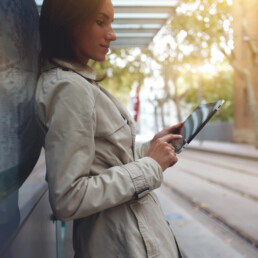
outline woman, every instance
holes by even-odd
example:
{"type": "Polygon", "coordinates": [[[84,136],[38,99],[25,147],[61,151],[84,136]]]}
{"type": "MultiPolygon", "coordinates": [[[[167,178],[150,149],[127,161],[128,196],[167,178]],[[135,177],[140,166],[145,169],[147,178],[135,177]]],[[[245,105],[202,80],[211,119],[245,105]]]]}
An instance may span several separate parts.
{"type": "Polygon", "coordinates": [[[87,66],[88,60],[104,61],[110,45],[116,38],[111,26],[114,15],[113,7],[110,0],[45,0],[42,7],[40,20],[42,70],[38,83],[36,97],[37,116],[43,132],[51,207],[56,217],[61,220],[74,220],[73,244],[76,258],[97,257],[131,257],[135,258],[148,257],[176,257],[180,256],[173,234],[164,217],[157,199],[152,190],[158,188],[162,181],[162,171],[178,162],[174,148],[169,142],[180,139],[180,135],[172,134],[181,128],[182,124],[166,129],[154,137],[152,141],[143,145],[139,149],[135,145],[135,133],[134,124],[124,107],[97,82],[95,73],[87,66]]]}

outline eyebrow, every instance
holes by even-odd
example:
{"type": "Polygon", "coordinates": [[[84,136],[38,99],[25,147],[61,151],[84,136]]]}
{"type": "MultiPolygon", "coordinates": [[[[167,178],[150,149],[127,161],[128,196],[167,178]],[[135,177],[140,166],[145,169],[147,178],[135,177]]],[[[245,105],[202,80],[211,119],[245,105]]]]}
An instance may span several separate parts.
{"type": "MultiPolygon", "coordinates": [[[[108,21],[110,18],[106,13],[101,12],[100,14],[99,12],[99,15],[103,15],[108,21]]],[[[112,23],[114,21],[112,18],[112,23]]]]}

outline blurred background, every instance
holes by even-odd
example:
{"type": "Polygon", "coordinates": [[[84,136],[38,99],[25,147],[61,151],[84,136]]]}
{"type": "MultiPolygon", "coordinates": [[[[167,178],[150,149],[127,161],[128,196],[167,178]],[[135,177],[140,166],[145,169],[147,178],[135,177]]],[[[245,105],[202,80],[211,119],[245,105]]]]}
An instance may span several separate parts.
{"type": "MultiPolygon", "coordinates": [[[[226,103],[182,153],[178,155],[179,161],[175,166],[165,171],[163,184],[156,192],[160,200],[164,213],[176,237],[184,258],[233,258],[243,257],[254,258],[258,257],[258,17],[258,0],[112,0],[115,12],[113,28],[117,36],[117,41],[113,42],[106,61],[102,63],[90,63],[100,78],[107,74],[106,79],[100,83],[126,105],[137,124],[137,142],[141,143],[151,139],[155,133],[164,128],[184,120],[198,104],[224,99],[226,103]]],[[[53,221],[48,201],[48,191],[45,179],[45,166],[44,153],[37,141],[37,129],[33,119],[33,96],[38,72],[37,57],[39,48],[38,35],[38,18],[43,0],[1,0],[0,5],[0,98],[0,230],[0,257],[10,258],[15,257],[72,257],[72,222],[53,221]]]]}
{"type": "MultiPolygon", "coordinates": [[[[132,113],[138,112],[136,105],[140,102],[139,115],[135,114],[138,119],[139,133],[154,132],[184,119],[194,107],[200,103],[215,101],[219,99],[225,99],[226,103],[213,121],[217,125],[213,129],[220,127],[224,129],[222,133],[215,138],[210,134],[207,139],[252,144],[258,147],[257,80],[257,39],[258,35],[257,14],[257,1],[221,1],[198,1],[160,1],[154,4],[155,1],[131,1],[128,5],[115,7],[114,28],[119,40],[113,44],[113,48],[106,62],[101,64],[101,71],[107,71],[108,77],[102,84],[125,103],[129,103],[132,113]],[[161,26],[159,20],[164,17],[165,24],[161,26]],[[146,7],[138,8],[142,3],[146,3],[146,7]],[[155,26],[160,30],[155,35],[155,26]]],[[[129,1],[117,1],[124,4],[129,1]]]]}

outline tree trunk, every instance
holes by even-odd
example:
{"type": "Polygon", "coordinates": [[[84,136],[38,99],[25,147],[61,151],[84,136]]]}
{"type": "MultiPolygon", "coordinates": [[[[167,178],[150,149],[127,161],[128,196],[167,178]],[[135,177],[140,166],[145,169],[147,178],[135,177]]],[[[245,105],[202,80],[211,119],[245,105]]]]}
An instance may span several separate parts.
{"type": "Polygon", "coordinates": [[[258,150],[258,111],[255,97],[255,93],[253,89],[253,85],[251,77],[251,73],[249,71],[246,75],[246,82],[248,97],[249,105],[252,118],[254,127],[255,137],[255,146],[258,150]]]}
{"type": "Polygon", "coordinates": [[[154,109],[154,116],[155,130],[156,134],[159,130],[158,119],[158,108],[155,104],[154,109]]]}
{"type": "Polygon", "coordinates": [[[164,113],[164,104],[163,102],[160,106],[161,116],[162,128],[165,128],[166,127],[164,113]]]}

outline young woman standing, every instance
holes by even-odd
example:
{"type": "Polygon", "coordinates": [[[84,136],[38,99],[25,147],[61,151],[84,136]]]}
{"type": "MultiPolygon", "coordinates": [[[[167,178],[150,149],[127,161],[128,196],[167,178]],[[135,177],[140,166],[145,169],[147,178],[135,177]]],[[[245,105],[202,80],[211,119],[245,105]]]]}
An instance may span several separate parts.
{"type": "Polygon", "coordinates": [[[110,44],[116,37],[111,25],[114,17],[114,12],[111,0],[44,0],[40,17],[41,53],[42,68],[37,87],[36,100],[37,117],[42,130],[45,150],[50,203],[56,217],[61,220],[74,220],[73,244],[76,258],[84,258],[88,257],[97,258],[102,257],[113,258],[117,257],[124,258],[160,257],[165,258],[180,256],[174,236],[162,212],[158,199],[152,191],[162,185],[163,171],[176,163],[177,159],[174,148],[169,142],[180,139],[180,135],[173,134],[182,128],[182,124],[166,129],[155,136],[153,140],[139,147],[135,146],[135,132],[134,123],[123,106],[108,92],[99,84],[95,73],[88,66],[88,60],[103,61],[109,50],[110,44]]]}

